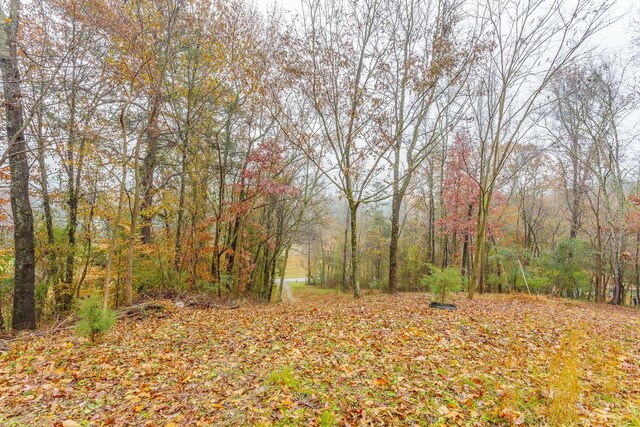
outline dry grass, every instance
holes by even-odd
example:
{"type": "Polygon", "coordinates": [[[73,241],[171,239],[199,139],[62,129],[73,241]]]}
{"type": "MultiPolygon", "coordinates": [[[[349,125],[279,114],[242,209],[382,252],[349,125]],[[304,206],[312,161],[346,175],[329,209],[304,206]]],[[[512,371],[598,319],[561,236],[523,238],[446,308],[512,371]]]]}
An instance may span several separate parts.
{"type": "Polygon", "coordinates": [[[581,389],[580,378],[583,367],[583,355],[581,351],[581,344],[585,339],[585,334],[576,328],[568,332],[562,340],[559,347],[551,357],[549,371],[549,389],[548,394],[550,402],[549,407],[549,420],[552,425],[574,425],[578,419],[578,406],[581,389]]]}
{"type": "Polygon", "coordinates": [[[287,262],[287,266],[285,272],[285,278],[303,278],[307,276],[306,262],[306,258],[302,255],[290,254],[287,262]]]}

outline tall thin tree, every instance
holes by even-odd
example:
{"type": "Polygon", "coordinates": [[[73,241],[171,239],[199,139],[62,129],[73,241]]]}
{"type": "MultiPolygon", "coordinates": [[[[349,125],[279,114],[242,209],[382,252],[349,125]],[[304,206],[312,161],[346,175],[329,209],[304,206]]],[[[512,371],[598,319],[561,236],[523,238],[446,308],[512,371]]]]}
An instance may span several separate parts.
{"type": "Polygon", "coordinates": [[[2,75],[5,104],[6,126],[11,180],[10,187],[10,196],[14,227],[15,268],[14,279],[13,309],[12,326],[15,330],[36,328],[35,307],[35,245],[33,219],[33,213],[29,197],[29,165],[27,159],[27,147],[25,137],[20,73],[18,65],[17,43],[21,4],[19,0],[10,0],[8,16],[0,7],[0,21],[4,28],[0,33],[0,70],[2,75]]]}

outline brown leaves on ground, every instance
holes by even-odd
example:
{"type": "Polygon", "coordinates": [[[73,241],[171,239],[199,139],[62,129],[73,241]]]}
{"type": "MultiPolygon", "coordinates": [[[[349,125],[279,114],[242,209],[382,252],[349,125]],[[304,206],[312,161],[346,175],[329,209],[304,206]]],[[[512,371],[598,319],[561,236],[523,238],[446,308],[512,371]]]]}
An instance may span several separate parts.
{"type": "Polygon", "coordinates": [[[316,301],[229,310],[174,308],[162,317],[123,320],[95,347],[67,332],[12,344],[9,351],[0,355],[0,425],[117,425],[298,425],[317,426],[344,425],[559,425],[553,407],[564,407],[562,418],[578,425],[638,425],[640,421],[640,315],[637,310],[557,300],[487,296],[471,301],[457,299],[457,312],[428,309],[429,297],[421,293],[396,296],[372,296],[357,300],[333,295],[316,301]],[[562,364],[566,358],[579,358],[579,363],[562,364]]]}

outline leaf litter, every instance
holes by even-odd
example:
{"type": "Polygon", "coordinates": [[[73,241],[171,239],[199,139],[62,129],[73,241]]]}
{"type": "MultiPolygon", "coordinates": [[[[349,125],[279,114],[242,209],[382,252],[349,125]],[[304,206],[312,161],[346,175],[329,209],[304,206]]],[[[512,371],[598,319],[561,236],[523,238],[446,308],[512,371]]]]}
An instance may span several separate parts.
{"type": "Polygon", "coordinates": [[[358,299],[333,294],[292,304],[245,306],[235,310],[178,308],[167,302],[164,314],[122,320],[95,346],[67,331],[13,343],[7,352],[0,354],[0,424],[21,426],[128,425],[172,426],[279,425],[321,426],[338,425],[447,425],[472,426],[497,425],[559,425],[565,423],[588,426],[640,425],[640,312],[632,309],[538,297],[482,296],[472,301],[454,297],[458,311],[430,310],[427,294],[405,294],[397,296],[376,295],[358,299]]]}

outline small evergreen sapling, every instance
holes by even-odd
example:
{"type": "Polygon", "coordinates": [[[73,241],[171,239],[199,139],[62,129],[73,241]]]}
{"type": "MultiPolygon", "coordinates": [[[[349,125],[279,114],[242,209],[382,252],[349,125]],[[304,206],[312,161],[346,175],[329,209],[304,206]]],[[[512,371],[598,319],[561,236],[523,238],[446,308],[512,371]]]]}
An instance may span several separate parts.
{"type": "Polygon", "coordinates": [[[108,331],[115,324],[115,313],[110,310],[103,310],[101,301],[97,295],[93,295],[81,302],[78,313],[79,319],[74,330],[80,335],[89,338],[93,344],[98,337],[108,331]]]}
{"type": "Polygon", "coordinates": [[[431,265],[431,274],[429,275],[423,276],[421,280],[422,284],[427,286],[429,290],[440,303],[445,304],[448,293],[457,291],[461,289],[463,278],[459,270],[455,268],[450,268],[442,269],[431,265]]]}

